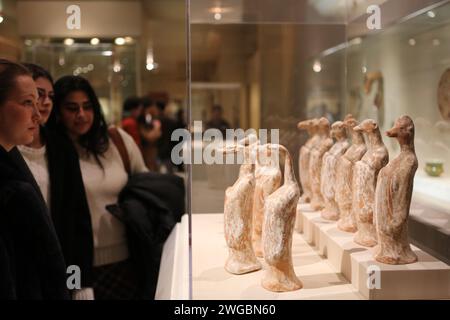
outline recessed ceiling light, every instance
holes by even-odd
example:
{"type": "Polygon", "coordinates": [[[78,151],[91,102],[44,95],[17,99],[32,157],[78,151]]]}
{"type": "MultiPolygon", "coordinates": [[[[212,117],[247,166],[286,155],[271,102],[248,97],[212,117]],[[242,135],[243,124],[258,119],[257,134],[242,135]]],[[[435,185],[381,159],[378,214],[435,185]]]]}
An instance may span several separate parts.
{"type": "Polygon", "coordinates": [[[76,41],[72,38],[67,38],[64,40],[64,44],[67,46],[70,46],[74,44],[75,42],[76,41]]]}
{"type": "Polygon", "coordinates": [[[105,56],[112,56],[113,55],[113,51],[107,50],[106,51],[102,51],[102,55],[105,56]]]}
{"type": "Polygon", "coordinates": [[[319,61],[315,61],[317,62],[314,62],[313,67],[313,71],[317,73],[321,72],[322,70],[322,66],[320,62],[319,61]]]}
{"type": "Polygon", "coordinates": [[[433,11],[428,11],[427,13],[428,17],[433,18],[437,17],[436,16],[435,12],[433,11]]]}
{"type": "Polygon", "coordinates": [[[118,45],[124,45],[125,43],[125,39],[123,37],[119,37],[115,39],[115,44],[118,45]]]}
{"type": "Polygon", "coordinates": [[[155,63],[151,62],[153,63],[147,63],[146,65],[146,69],[150,71],[155,69],[159,66],[157,65],[159,64],[155,63]]]}
{"type": "Polygon", "coordinates": [[[0,16],[0,23],[4,22],[5,18],[1,15],[0,16]]]}
{"type": "Polygon", "coordinates": [[[99,38],[92,38],[90,41],[91,45],[95,45],[94,46],[99,44],[100,42],[99,38]]]}
{"type": "Polygon", "coordinates": [[[222,19],[222,14],[220,13],[215,13],[214,15],[214,19],[217,20],[217,21],[222,19]]]}
{"type": "Polygon", "coordinates": [[[433,39],[432,43],[433,43],[434,46],[439,46],[441,43],[439,39],[433,39]]]}
{"type": "Polygon", "coordinates": [[[122,69],[122,65],[118,62],[116,62],[115,64],[114,62],[113,71],[117,73],[121,71],[122,69]]]}
{"type": "Polygon", "coordinates": [[[416,44],[416,40],[414,38],[410,38],[408,42],[410,46],[415,46],[416,44]]]}

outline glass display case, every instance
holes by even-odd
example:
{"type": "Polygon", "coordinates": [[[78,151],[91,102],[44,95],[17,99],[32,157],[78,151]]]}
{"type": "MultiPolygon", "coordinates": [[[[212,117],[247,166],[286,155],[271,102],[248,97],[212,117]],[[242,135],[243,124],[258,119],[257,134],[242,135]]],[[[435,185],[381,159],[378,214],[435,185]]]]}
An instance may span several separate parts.
{"type": "Polygon", "coordinates": [[[137,77],[136,70],[139,70],[137,58],[138,46],[133,38],[125,46],[114,45],[114,39],[103,39],[103,44],[92,45],[89,39],[77,39],[77,43],[69,45],[63,43],[64,39],[52,38],[53,39],[32,38],[28,37],[24,41],[25,47],[23,60],[40,64],[49,70],[56,79],[66,74],[81,75],[87,78],[92,84],[99,96],[105,117],[108,123],[117,123],[122,115],[122,101],[127,97],[137,92],[137,77]]]}
{"type": "MultiPolygon", "coordinates": [[[[278,140],[292,156],[295,175],[299,182],[299,151],[308,138],[305,132],[298,130],[297,125],[302,120],[324,117],[333,123],[351,113],[358,121],[373,119],[378,124],[391,160],[399,153],[398,142],[383,135],[400,115],[408,115],[414,120],[416,131],[415,144],[419,167],[415,176],[413,197],[409,219],[409,237],[419,261],[410,265],[385,265],[372,259],[372,250],[353,244],[352,235],[338,232],[334,223],[323,221],[312,212],[297,210],[295,228],[292,238],[292,259],[295,272],[303,284],[303,289],[280,293],[264,289],[261,282],[264,270],[241,275],[228,273],[224,267],[228,254],[224,230],[224,210],[225,192],[238,178],[240,165],[198,161],[188,166],[190,174],[190,223],[184,231],[190,233],[189,270],[189,298],[198,299],[383,299],[450,298],[450,273],[448,249],[450,244],[450,183],[448,169],[450,165],[449,78],[450,57],[448,53],[450,1],[289,1],[250,0],[220,1],[192,0],[187,2],[190,91],[189,123],[193,139],[191,153],[204,154],[212,140],[202,135],[207,128],[234,129],[276,130],[278,140]],[[369,281],[381,276],[382,290],[369,281]],[[415,277],[418,282],[412,286],[410,278],[415,277]]],[[[265,269],[265,259],[258,259],[265,269]]]]}

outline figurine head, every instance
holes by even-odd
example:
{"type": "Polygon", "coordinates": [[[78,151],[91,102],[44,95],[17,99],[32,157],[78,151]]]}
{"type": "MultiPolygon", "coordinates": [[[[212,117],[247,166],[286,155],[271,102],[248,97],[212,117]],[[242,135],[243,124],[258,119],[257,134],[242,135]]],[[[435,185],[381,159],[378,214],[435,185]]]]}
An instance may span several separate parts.
{"type": "Polygon", "coordinates": [[[356,125],[357,127],[358,123],[356,119],[350,114],[348,114],[344,119],[343,123],[346,128],[353,129],[356,125]]]}
{"type": "Polygon", "coordinates": [[[352,129],[357,132],[364,132],[369,133],[375,131],[377,128],[378,130],[378,125],[375,120],[371,119],[366,119],[357,126],[356,126],[352,129]]]}
{"type": "Polygon", "coordinates": [[[393,138],[403,139],[407,139],[414,138],[414,134],[415,130],[414,124],[412,120],[409,116],[404,115],[397,119],[393,127],[389,130],[386,133],[387,136],[393,138]]]}
{"type": "Polygon", "coordinates": [[[330,128],[330,123],[328,119],[324,117],[323,117],[317,120],[317,126],[319,130],[319,131],[324,132],[329,132],[330,128]]]}
{"type": "Polygon", "coordinates": [[[352,114],[347,114],[344,118],[343,122],[344,122],[349,119],[354,118],[352,114]]]}
{"type": "Polygon", "coordinates": [[[337,121],[333,123],[331,127],[331,137],[334,138],[338,139],[346,136],[346,128],[343,121],[337,121]]]}
{"type": "Polygon", "coordinates": [[[310,130],[313,125],[313,120],[315,119],[307,119],[309,120],[305,120],[298,123],[297,128],[300,130],[310,130]]]}
{"type": "Polygon", "coordinates": [[[253,133],[250,133],[244,138],[238,141],[238,144],[245,145],[243,146],[248,146],[253,144],[259,141],[257,135],[253,133]]]}

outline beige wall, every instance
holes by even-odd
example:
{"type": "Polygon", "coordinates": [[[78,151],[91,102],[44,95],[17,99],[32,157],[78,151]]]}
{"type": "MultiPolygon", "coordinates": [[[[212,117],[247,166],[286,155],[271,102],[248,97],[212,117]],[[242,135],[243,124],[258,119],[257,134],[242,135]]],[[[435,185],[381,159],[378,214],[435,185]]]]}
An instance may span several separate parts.
{"type": "Polygon", "coordinates": [[[141,32],[140,23],[142,16],[142,10],[141,1],[17,1],[19,25],[19,34],[29,36],[62,37],[94,37],[139,36],[141,32]],[[67,7],[71,5],[79,5],[81,12],[81,28],[72,30],[68,29],[66,25],[66,21],[69,16],[66,12],[67,7]]]}

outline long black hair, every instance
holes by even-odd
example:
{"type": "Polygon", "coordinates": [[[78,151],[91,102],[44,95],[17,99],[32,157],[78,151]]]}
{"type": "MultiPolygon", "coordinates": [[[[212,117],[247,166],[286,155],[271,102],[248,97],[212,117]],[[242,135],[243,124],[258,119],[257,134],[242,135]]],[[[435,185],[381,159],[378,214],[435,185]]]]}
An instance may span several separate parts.
{"type": "Polygon", "coordinates": [[[94,117],[92,126],[87,133],[79,137],[78,141],[79,145],[85,149],[88,153],[93,155],[100,166],[103,167],[99,158],[105,153],[109,146],[108,127],[102,112],[98,98],[94,90],[88,80],[80,76],[67,75],[57,80],[54,85],[55,97],[53,109],[48,122],[48,126],[61,132],[67,133],[67,129],[61,121],[61,110],[63,102],[69,94],[75,91],[81,91],[85,93],[93,107],[94,117]]]}

